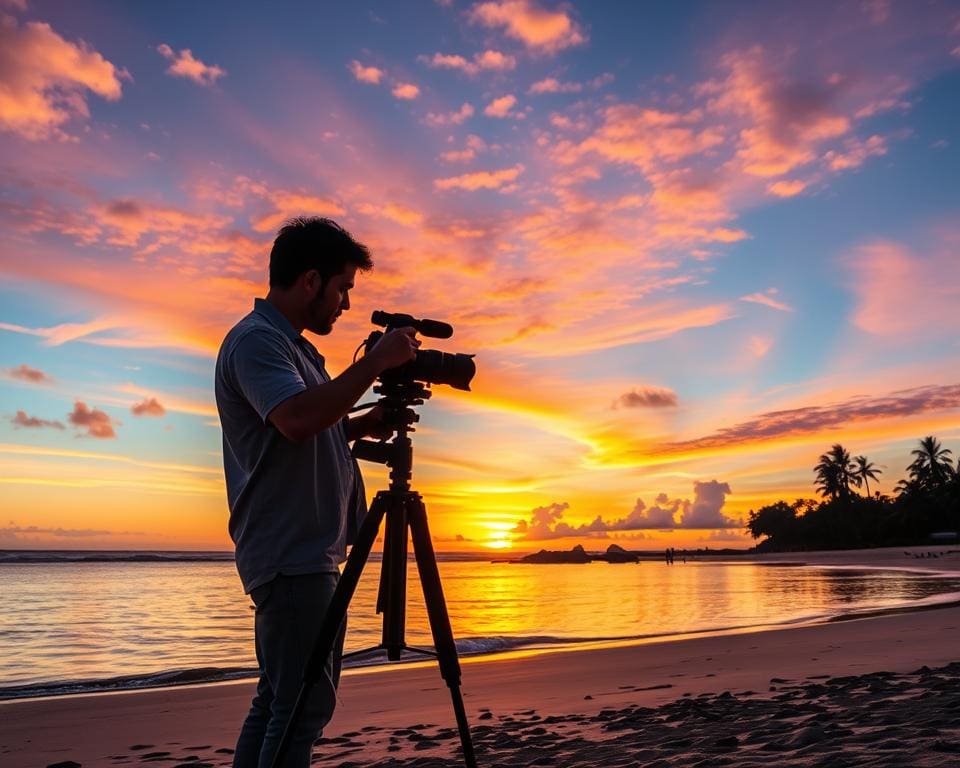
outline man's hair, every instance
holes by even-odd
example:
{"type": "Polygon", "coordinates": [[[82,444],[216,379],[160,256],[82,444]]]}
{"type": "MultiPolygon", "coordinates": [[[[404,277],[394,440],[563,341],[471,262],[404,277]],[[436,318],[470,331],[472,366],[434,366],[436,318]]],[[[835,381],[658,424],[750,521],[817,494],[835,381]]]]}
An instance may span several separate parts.
{"type": "Polygon", "coordinates": [[[330,219],[318,217],[297,217],[290,219],[279,231],[271,249],[269,269],[269,286],[284,289],[291,287],[300,275],[310,270],[317,270],[324,285],[332,277],[341,273],[348,264],[353,264],[361,271],[369,271],[373,266],[368,248],[354,239],[347,231],[330,219]]]}

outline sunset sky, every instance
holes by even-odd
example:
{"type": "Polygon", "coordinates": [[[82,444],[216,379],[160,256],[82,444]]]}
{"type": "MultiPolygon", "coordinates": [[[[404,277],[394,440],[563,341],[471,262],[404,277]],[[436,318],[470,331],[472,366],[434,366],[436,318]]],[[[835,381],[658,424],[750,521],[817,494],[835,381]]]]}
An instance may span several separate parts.
{"type": "MultiPolygon", "coordinates": [[[[358,278],[352,308],[317,345],[337,374],[369,331],[371,310],[384,309],[449,321],[456,335],[423,346],[478,355],[473,393],[437,386],[415,436],[414,486],[425,495],[438,549],[702,546],[745,546],[742,517],[766,502],[814,495],[812,466],[835,441],[881,466],[880,491],[891,494],[918,439],[931,433],[960,453],[960,4],[953,2],[560,3],[537,0],[352,3],[45,2],[0,0],[0,547],[229,549],[219,430],[212,390],[214,357],[225,332],[265,293],[268,252],[278,226],[293,214],[332,216],[372,249],[376,269],[358,278]]],[[[385,486],[384,468],[366,465],[368,492],[385,486]]]]}

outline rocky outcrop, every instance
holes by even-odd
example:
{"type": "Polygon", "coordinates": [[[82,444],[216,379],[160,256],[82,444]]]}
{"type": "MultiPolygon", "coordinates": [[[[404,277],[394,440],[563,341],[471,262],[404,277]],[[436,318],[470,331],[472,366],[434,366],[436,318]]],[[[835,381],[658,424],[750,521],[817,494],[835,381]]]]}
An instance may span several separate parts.
{"type": "Polygon", "coordinates": [[[552,551],[543,549],[536,553],[525,556],[516,562],[524,563],[543,564],[569,563],[580,564],[595,561],[602,561],[612,563],[636,563],[640,561],[637,555],[627,551],[615,544],[611,544],[604,554],[591,554],[586,552],[582,546],[578,545],[567,551],[552,551]]]}

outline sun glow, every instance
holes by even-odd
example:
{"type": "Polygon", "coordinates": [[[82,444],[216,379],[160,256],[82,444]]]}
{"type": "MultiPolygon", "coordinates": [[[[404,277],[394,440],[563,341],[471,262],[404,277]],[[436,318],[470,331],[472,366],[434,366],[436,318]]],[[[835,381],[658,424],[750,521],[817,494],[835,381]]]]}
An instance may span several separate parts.
{"type": "Polygon", "coordinates": [[[508,529],[503,529],[497,530],[503,526],[498,523],[486,523],[487,527],[493,529],[489,535],[488,539],[482,543],[484,547],[498,550],[511,548],[513,543],[512,537],[508,529]]]}

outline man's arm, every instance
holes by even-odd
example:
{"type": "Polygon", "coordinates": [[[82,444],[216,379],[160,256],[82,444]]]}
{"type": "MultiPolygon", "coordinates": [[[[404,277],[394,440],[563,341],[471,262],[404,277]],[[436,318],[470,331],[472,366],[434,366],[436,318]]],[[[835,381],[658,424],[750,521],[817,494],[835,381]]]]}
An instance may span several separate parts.
{"type": "Polygon", "coordinates": [[[308,438],[330,427],[341,420],[380,374],[384,370],[398,366],[414,358],[420,342],[415,339],[415,329],[403,328],[388,332],[380,339],[371,351],[330,381],[312,386],[285,400],[270,411],[267,419],[288,439],[298,442],[308,438]]]}

